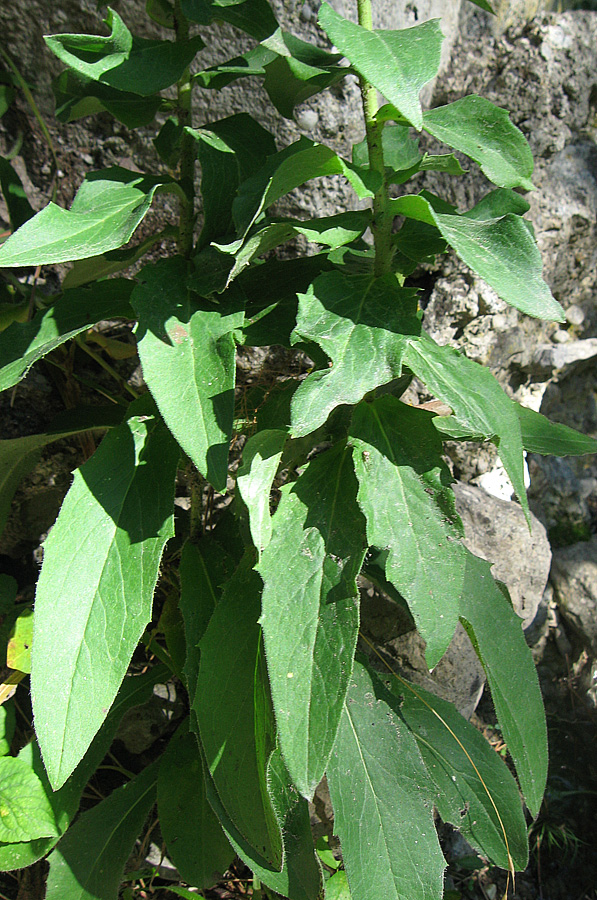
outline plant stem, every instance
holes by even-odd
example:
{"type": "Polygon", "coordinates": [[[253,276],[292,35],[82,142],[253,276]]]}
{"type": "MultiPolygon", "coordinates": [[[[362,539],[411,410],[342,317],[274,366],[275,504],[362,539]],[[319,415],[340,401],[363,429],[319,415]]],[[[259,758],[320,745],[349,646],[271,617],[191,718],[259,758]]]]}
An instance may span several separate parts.
{"type": "MultiPolygon", "coordinates": [[[[376,88],[361,76],[360,82],[369,158],[370,169],[381,176],[381,185],[373,197],[373,220],[371,228],[374,240],[375,256],[374,273],[378,277],[391,272],[392,249],[391,240],[393,215],[390,213],[388,187],[386,180],[382,144],[382,126],[377,120],[378,105],[376,88]]],[[[371,0],[357,0],[359,25],[368,30],[373,30],[371,0]]]]}
{"type": "MultiPolygon", "coordinates": [[[[181,186],[187,198],[180,200],[179,211],[179,227],[178,248],[181,255],[189,258],[193,249],[194,209],[195,196],[194,181],[195,159],[195,146],[193,138],[187,133],[183,132],[181,143],[181,152],[179,170],[181,186]]],[[[177,84],[177,110],[178,122],[183,128],[192,125],[192,80],[188,67],[177,84]]],[[[181,42],[188,40],[189,32],[188,21],[182,12],[180,0],[175,0],[174,16],[176,41],[181,42]]]]}

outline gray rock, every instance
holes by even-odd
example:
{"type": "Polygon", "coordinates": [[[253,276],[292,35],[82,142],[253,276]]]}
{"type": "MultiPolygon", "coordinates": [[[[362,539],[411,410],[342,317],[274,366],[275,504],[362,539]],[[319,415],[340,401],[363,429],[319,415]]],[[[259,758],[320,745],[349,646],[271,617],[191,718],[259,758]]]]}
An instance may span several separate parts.
{"type": "Polygon", "coordinates": [[[152,744],[172,728],[172,723],[183,716],[185,712],[185,704],[184,700],[177,691],[173,682],[165,684],[157,684],[154,688],[153,695],[149,701],[126,712],[122,719],[115,738],[122,741],[127,751],[132,754],[137,755],[144,753],[152,744]]]}
{"type": "Polygon", "coordinates": [[[593,536],[590,541],[578,543],[574,545],[556,550],[554,554],[551,576],[555,598],[562,616],[574,630],[593,655],[597,655],[597,536],[593,536]]]}
{"type": "Polygon", "coordinates": [[[535,364],[541,369],[556,371],[569,368],[576,363],[597,357],[597,337],[563,343],[559,341],[557,345],[539,345],[536,349],[534,357],[535,364]]]}

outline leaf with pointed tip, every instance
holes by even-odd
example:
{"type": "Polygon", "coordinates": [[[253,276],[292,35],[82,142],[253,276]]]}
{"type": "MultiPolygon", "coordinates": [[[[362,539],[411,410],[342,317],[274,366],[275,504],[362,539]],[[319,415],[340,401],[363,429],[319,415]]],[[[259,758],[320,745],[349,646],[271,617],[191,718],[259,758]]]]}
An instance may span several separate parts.
{"type": "Polygon", "coordinates": [[[458,418],[475,432],[496,443],[500,457],[527,517],[529,513],[524,478],[524,465],[522,441],[519,420],[512,403],[490,371],[447,346],[439,346],[423,331],[419,340],[410,342],[405,353],[404,362],[426,385],[434,395],[450,406],[458,418]]]}
{"type": "Polygon", "coordinates": [[[52,85],[56,104],[56,118],[63,123],[68,123],[78,119],[105,111],[132,130],[150,124],[163,103],[159,96],[142,97],[137,93],[116,89],[67,69],[61,73],[52,85]]]}
{"type": "Polygon", "coordinates": [[[275,31],[278,25],[269,3],[265,0],[242,0],[244,2],[230,3],[225,0],[181,0],[181,8],[184,15],[192,21],[202,25],[209,25],[213,19],[222,20],[242,30],[258,40],[263,40],[275,31]]]}
{"type": "Polygon", "coordinates": [[[495,105],[486,99],[475,95],[470,95],[447,105],[423,112],[423,129],[440,141],[465,154],[478,163],[487,178],[499,187],[508,188],[520,187],[525,190],[532,190],[533,156],[524,135],[510,120],[509,112],[495,105]]]}
{"type": "Polygon", "coordinates": [[[470,0],[472,3],[482,9],[495,15],[495,13],[492,7],[487,0],[470,0]]]}
{"type": "Polygon", "coordinates": [[[33,266],[72,261],[98,255],[120,247],[127,242],[148,211],[156,191],[160,186],[173,181],[170,177],[145,175],[119,167],[112,167],[101,171],[88,174],[77,192],[69,212],[52,202],[23,225],[0,247],[0,266],[7,267],[33,266]]]}
{"type": "Polygon", "coordinates": [[[437,789],[434,800],[442,820],[453,824],[471,844],[494,864],[506,870],[512,865],[518,870],[524,870],[528,861],[528,837],[518,786],[505,763],[475,727],[466,720],[452,704],[399,677],[380,675],[381,680],[397,700],[395,709],[405,721],[416,741],[428,772],[437,789]]]}
{"type": "Polygon", "coordinates": [[[552,422],[541,414],[519,404],[515,404],[515,409],[520,422],[523,446],[527,451],[544,455],[564,456],[597,453],[597,440],[565,425],[552,422]]]}
{"type": "Polygon", "coordinates": [[[158,812],[161,832],[166,845],[166,852],[178,870],[182,879],[201,890],[213,886],[233,861],[235,853],[225,835],[207,799],[201,756],[196,736],[188,731],[186,722],[171,739],[160,761],[157,791],[158,812]]]}
{"type": "Polygon", "coordinates": [[[248,509],[252,539],[259,555],[265,549],[271,537],[272,529],[270,510],[270,495],[271,487],[279,465],[287,435],[284,430],[261,430],[249,438],[243,450],[242,465],[238,470],[237,481],[240,494],[248,509]]]}
{"type": "Polygon", "coordinates": [[[407,406],[392,396],[383,396],[371,403],[362,403],[355,409],[349,437],[354,448],[354,463],[359,485],[358,500],[367,520],[367,538],[370,545],[389,550],[385,563],[386,577],[406,600],[426,646],[426,660],[430,668],[435,667],[447,649],[458,623],[459,601],[464,579],[464,558],[460,542],[461,532],[455,511],[453,495],[449,487],[452,479],[442,459],[442,442],[432,424],[432,413],[407,406]]]}
{"type": "Polygon", "coordinates": [[[257,567],[264,581],[262,622],[266,656],[281,749],[292,780],[302,795],[310,800],[325,770],[333,745],[351,671],[359,624],[356,581],[365,553],[365,522],[356,502],[356,485],[349,448],[342,444],[337,444],[311,461],[297,481],[282,488],[282,498],[272,521],[272,537],[257,567]]]}
{"type": "Polygon", "coordinates": [[[443,36],[438,20],[434,19],[413,27],[397,31],[368,30],[343,18],[327,3],[323,3],[319,15],[319,23],[332,42],[349,60],[353,68],[368,82],[376,87],[418,131],[424,122],[419,98],[421,88],[438,73],[443,36]]]}
{"type": "Polygon", "coordinates": [[[118,14],[109,8],[105,23],[112,33],[108,36],[77,34],[58,34],[45,37],[46,45],[68,68],[83,76],[106,84],[116,89],[148,97],[176,83],[204,44],[199,35],[185,41],[171,41],[142,39],[132,35],[118,14]]]}
{"type": "Polygon", "coordinates": [[[542,262],[540,253],[525,221],[518,215],[512,213],[495,218],[474,218],[467,215],[453,215],[435,211],[428,199],[421,195],[409,195],[390,201],[394,215],[403,215],[437,227],[444,238],[466,264],[490,285],[504,301],[528,315],[549,320],[564,321],[565,317],[561,305],[556,301],[542,276],[542,262]]]}
{"type": "Polygon", "coordinates": [[[300,340],[316,341],[332,362],[331,369],[317,371],[309,375],[295,393],[292,405],[292,434],[296,437],[308,434],[324,423],[332,410],[340,405],[358,403],[367,392],[400,376],[408,337],[419,334],[420,326],[415,314],[416,289],[400,288],[393,275],[375,280],[370,276],[347,276],[337,270],[318,276],[305,295],[299,295],[299,312],[292,342],[300,340]]]}
{"type": "Polygon", "coordinates": [[[262,636],[259,624],[261,584],[259,577],[251,568],[252,560],[247,554],[228,583],[200,643],[201,659],[193,709],[196,714],[201,741],[209,771],[222,804],[235,827],[254,851],[280,872],[282,865],[283,848],[280,827],[268,793],[267,778],[268,761],[275,746],[275,726],[263,656],[262,636]]]}
{"type": "Polygon", "coordinates": [[[197,73],[193,77],[201,86],[208,89],[219,90],[240,78],[259,76],[265,76],[265,66],[276,59],[276,53],[260,44],[241,55],[197,73]]]}
{"type": "Polygon", "coordinates": [[[57,520],[44,546],[44,559],[38,584],[35,606],[35,628],[32,657],[32,692],[36,731],[52,787],[60,788],[80,761],[108,713],[125,674],[133,652],[151,615],[152,600],[164,544],[173,534],[174,481],[179,455],[178,447],[155,410],[148,394],[130,405],[127,421],[107,434],[94,456],[77,471],[57,520]]]}
{"type": "Polygon", "coordinates": [[[444,862],[437,838],[433,817],[434,789],[413,737],[399,715],[395,713],[384,687],[356,660],[335,746],[328,769],[328,780],[335,817],[335,831],[340,838],[343,857],[353,900],[370,900],[374,897],[387,900],[438,900],[442,897],[444,862]]]}
{"type": "Polygon", "coordinates": [[[92,808],[83,812],[49,857],[49,869],[46,894],[47,900],[112,900],[117,896],[125,865],[134,848],[135,842],[155,801],[159,762],[155,762],[126,784],[112,792],[108,797],[92,808]]]}
{"type": "Polygon", "coordinates": [[[486,674],[497,715],[507,747],[514,762],[521,787],[528,807],[534,817],[538,815],[546,785],[548,757],[545,714],[535,666],[522,631],[522,622],[491,576],[491,564],[466,551],[466,575],[460,603],[460,618],[472,641],[486,674]]]}
{"type": "Polygon", "coordinates": [[[197,303],[186,286],[187,263],[181,256],[162,260],[144,268],[137,277],[138,284],[130,298],[138,314],[137,336],[139,353],[146,382],[170,430],[201,473],[221,492],[226,488],[229,445],[233,423],[236,350],[234,332],[243,325],[243,311],[225,314],[215,305],[207,302],[197,303]]]}
{"type": "Polygon", "coordinates": [[[113,279],[108,282],[96,283],[85,287],[68,290],[48,309],[37,312],[31,321],[24,323],[16,322],[0,334],[0,391],[8,390],[25,376],[33,364],[71,338],[95,325],[99,320],[115,318],[134,318],[134,312],[128,301],[135,284],[124,279],[113,279]]]}

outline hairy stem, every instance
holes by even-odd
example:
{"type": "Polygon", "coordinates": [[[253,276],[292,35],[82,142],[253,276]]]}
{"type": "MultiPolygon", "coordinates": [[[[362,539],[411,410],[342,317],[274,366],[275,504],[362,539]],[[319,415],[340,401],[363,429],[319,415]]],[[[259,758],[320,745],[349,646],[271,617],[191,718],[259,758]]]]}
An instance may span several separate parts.
{"type": "MultiPolygon", "coordinates": [[[[377,92],[374,86],[361,77],[360,82],[370,168],[381,176],[381,184],[373,199],[373,220],[371,228],[373,234],[375,251],[375,261],[374,272],[377,277],[391,272],[392,249],[391,242],[391,233],[393,217],[390,211],[388,188],[386,180],[382,144],[382,126],[376,119],[378,109],[377,92]]],[[[357,0],[359,25],[368,30],[372,30],[372,13],[371,0],[357,0]]]]}
{"type": "MultiPolygon", "coordinates": [[[[181,153],[179,169],[180,182],[186,197],[180,200],[179,211],[179,230],[178,247],[180,254],[188,258],[191,254],[193,247],[193,236],[195,212],[195,197],[194,180],[195,158],[195,146],[193,138],[188,133],[183,133],[181,144],[181,153]]],[[[177,114],[179,124],[183,127],[192,125],[192,80],[188,67],[177,85],[177,114]]],[[[174,16],[176,40],[180,42],[188,40],[189,32],[188,21],[182,12],[180,0],[175,0],[174,16]]]]}

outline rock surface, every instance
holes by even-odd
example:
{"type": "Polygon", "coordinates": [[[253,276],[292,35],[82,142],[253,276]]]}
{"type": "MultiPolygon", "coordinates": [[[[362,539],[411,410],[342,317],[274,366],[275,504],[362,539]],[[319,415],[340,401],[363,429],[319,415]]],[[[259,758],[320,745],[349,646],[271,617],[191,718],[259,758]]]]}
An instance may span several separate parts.
{"type": "Polygon", "coordinates": [[[593,536],[591,540],[555,550],[551,578],[554,589],[554,596],[563,618],[571,626],[593,656],[597,656],[597,536],[593,536]]]}

